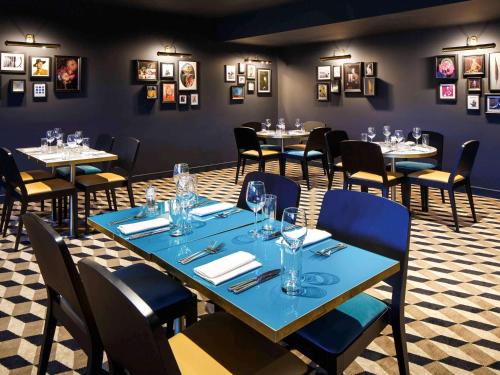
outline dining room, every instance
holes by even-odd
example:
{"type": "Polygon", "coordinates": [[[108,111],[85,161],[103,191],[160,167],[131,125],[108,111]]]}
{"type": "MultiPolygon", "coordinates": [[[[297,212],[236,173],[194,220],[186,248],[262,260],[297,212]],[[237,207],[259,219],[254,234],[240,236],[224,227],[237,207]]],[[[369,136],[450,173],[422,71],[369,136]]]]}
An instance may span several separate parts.
{"type": "Polygon", "coordinates": [[[394,2],[300,0],[184,1],[170,0],[86,0],[41,2],[23,0],[1,4],[0,18],[0,300],[0,374],[366,374],[494,374],[500,372],[500,161],[498,147],[500,140],[500,3],[496,0],[437,0],[394,2]]]}

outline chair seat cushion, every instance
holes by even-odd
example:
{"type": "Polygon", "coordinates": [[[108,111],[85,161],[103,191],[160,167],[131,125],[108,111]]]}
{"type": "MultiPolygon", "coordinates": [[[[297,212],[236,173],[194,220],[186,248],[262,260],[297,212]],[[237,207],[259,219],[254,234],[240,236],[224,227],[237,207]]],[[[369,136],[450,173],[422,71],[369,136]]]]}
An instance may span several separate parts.
{"type": "MultiPolygon", "coordinates": [[[[262,156],[266,157],[273,156],[277,156],[281,153],[279,151],[268,149],[262,149],[262,156]]],[[[242,153],[242,155],[246,156],[259,157],[258,151],[254,150],[247,150],[242,153]]]]}
{"type": "Polygon", "coordinates": [[[22,181],[26,183],[44,180],[50,179],[54,178],[54,176],[51,172],[43,170],[28,170],[20,172],[20,173],[22,181]]]}
{"type": "Polygon", "coordinates": [[[305,339],[313,345],[328,353],[335,354],[341,353],[352,344],[355,339],[375,320],[388,310],[387,305],[381,301],[365,293],[361,293],[348,300],[329,313],[301,329],[295,333],[302,341],[305,339]]]}
{"type": "Polygon", "coordinates": [[[307,367],[300,359],[281,346],[273,343],[269,340],[227,313],[217,313],[208,315],[195,324],[168,340],[177,363],[182,374],[255,374],[263,375],[268,374],[303,374],[307,372],[307,367]]]}
{"type": "MultiPolygon", "coordinates": [[[[284,156],[288,156],[300,158],[303,158],[304,156],[305,151],[303,150],[287,150],[284,152],[284,156]]],[[[313,150],[307,152],[307,158],[319,158],[323,156],[323,153],[319,151],[313,150]]]]}
{"type": "Polygon", "coordinates": [[[86,175],[76,176],[76,185],[79,187],[86,188],[98,185],[106,184],[111,183],[122,182],[126,181],[126,178],[120,175],[114,173],[108,172],[86,175]]]}
{"type": "Polygon", "coordinates": [[[33,196],[42,194],[55,193],[59,193],[64,191],[68,191],[68,194],[72,192],[75,188],[74,185],[67,181],[62,179],[53,178],[53,179],[36,182],[29,183],[25,185],[28,196],[33,196]]]}
{"type": "MultiPolygon", "coordinates": [[[[100,173],[103,171],[99,168],[91,165],[80,165],[76,167],[76,175],[84,175],[91,174],[100,173]]],[[[69,177],[70,173],[70,167],[60,167],[56,168],[56,174],[61,177],[65,178],[69,177]]]]}
{"type": "Polygon", "coordinates": [[[436,168],[437,163],[427,162],[405,161],[398,161],[400,162],[396,162],[396,171],[407,174],[410,173],[427,169],[432,169],[436,168]]]}
{"type": "Polygon", "coordinates": [[[288,145],[284,148],[287,150],[297,150],[301,151],[305,150],[306,144],[291,144],[293,145],[288,145]]]}
{"type": "MultiPolygon", "coordinates": [[[[380,175],[375,174],[361,171],[351,174],[350,178],[355,179],[362,180],[366,180],[368,181],[382,184],[383,182],[383,177],[380,175]]],[[[402,173],[396,172],[387,172],[387,178],[388,182],[391,182],[395,180],[404,176],[402,173]]]]}
{"type": "MultiPolygon", "coordinates": [[[[443,171],[428,169],[425,170],[414,172],[407,176],[414,182],[418,183],[418,181],[429,181],[447,184],[449,182],[450,174],[451,173],[443,171]]],[[[464,180],[464,177],[460,175],[456,175],[454,181],[455,183],[464,180]]]]}
{"type": "Polygon", "coordinates": [[[267,144],[261,144],[260,146],[262,150],[268,150],[281,151],[281,146],[277,145],[267,144]]]}

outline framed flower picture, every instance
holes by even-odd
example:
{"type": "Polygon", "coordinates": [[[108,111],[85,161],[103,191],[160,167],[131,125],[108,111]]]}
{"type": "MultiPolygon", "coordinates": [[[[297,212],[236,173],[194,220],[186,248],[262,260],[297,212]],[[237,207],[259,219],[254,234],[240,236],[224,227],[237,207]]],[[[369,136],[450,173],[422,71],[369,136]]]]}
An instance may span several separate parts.
{"type": "Polygon", "coordinates": [[[451,100],[456,100],[456,84],[452,83],[443,83],[439,85],[439,98],[442,100],[450,101],[451,100]]]}
{"type": "Polygon", "coordinates": [[[435,78],[444,80],[448,79],[451,80],[455,80],[458,78],[458,74],[457,55],[441,55],[435,57],[435,78]]]}

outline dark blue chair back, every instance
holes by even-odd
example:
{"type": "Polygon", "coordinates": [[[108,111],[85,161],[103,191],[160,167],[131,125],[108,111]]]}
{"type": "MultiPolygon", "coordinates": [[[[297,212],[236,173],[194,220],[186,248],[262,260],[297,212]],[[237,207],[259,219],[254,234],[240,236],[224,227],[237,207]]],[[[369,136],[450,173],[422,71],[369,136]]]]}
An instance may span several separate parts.
{"type": "Polygon", "coordinates": [[[454,181],[455,176],[460,175],[465,178],[469,178],[472,170],[477,153],[479,148],[480,142],[476,140],[471,140],[464,143],[461,147],[456,161],[454,166],[451,171],[450,181],[454,181]]]}

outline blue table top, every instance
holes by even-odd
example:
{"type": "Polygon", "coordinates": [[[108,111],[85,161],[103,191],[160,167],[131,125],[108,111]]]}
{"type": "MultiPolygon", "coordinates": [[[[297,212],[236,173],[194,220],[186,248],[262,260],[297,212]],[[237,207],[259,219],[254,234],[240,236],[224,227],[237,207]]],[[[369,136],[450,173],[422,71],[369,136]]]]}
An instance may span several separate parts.
{"type": "Polygon", "coordinates": [[[157,251],[152,254],[152,260],[160,264],[177,277],[193,287],[231,313],[273,341],[277,342],[321,316],[330,311],[343,302],[398,271],[400,266],[397,261],[356,247],[350,246],[327,257],[316,255],[314,251],[331,246],[337,242],[331,238],[303,249],[304,294],[300,296],[288,296],[281,291],[279,276],[237,295],[227,291],[229,286],[272,269],[280,268],[280,247],[275,240],[267,241],[252,238],[248,233],[249,227],[244,227],[210,237],[157,251]],[[263,263],[262,267],[216,286],[195,274],[193,268],[240,250],[247,251],[255,255],[257,260],[263,263]],[[224,242],[225,246],[221,252],[203,257],[185,265],[179,264],[178,259],[205,248],[212,238],[224,242]]]}

